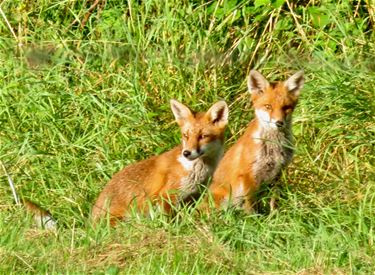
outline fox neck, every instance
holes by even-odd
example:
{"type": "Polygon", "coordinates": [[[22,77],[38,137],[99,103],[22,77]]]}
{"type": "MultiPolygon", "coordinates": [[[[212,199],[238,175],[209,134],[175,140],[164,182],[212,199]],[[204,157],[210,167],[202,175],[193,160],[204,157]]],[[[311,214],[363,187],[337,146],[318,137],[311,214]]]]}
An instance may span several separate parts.
{"type": "Polygon", "coordinates": [[[285,139],[287,140],[291,140],[292,138],[292,119],[290,115],[289,118],[286,119],[284,123],[285,123],[283,127],[277,127],[268,122],[265,122],[265,121],[258,117],[255,118],[256,129],[256,133],[252,136],[256,138],[256,143],[259,143],[261,140],[266,141],[266,140],[271,141],[280,141],[285,139]]]}
{"type": "Polygon", "coordinates": [[[274,146],[287,147],[291,148],[293,139],[292,129],[291,126],[291,122],[287,122],[282,128],[273,128],[265,127],[260,124],[258,124],[257,131],[258,136],[262,143],[274,143],[274,146]]]}
{"type": "Polygon", "coordinates": [[[206,164],[204,165],[210,166],[214,171],[224,154],[224,150],[223,141],[221,140],[216,140],[215,142],[215,146],[213,146],[213,148],[203,156],[202,155],[201,161],[206,164]]]}
{"type": "Polygon", "coordinates": [[[252,168],[252,169],[257,185],[265,181],[271,181],[277,177],[283,167],[286,167],[290,162],[293,156],[293,138],[291,128],[291,117],[289,120],[284,122],[285,123],[284,127],[279,128],[275,127],[270,127],[257,119],[255,121],[255,130],[253,131],[251,136],[252,140],[257,146],[255,161],[252,168]]]}
{"type": "Polygon", "coordinates": [[[208,152],[203,156],[191,161],[186,159],[182,154],[178,157],[178,161],[180,162],[184,169],[184,170],[188,172],[186,176],[182,178],[180,183],[181,185],[180,189],[181,193],[179,201],[186,201],[192,198],[198,197],[201,192],[202,186],[206,186],[210,177],[211,177],[223,155],[223,146],[221,141],[220,146],[214,146],[214,148],[208,152]]]}

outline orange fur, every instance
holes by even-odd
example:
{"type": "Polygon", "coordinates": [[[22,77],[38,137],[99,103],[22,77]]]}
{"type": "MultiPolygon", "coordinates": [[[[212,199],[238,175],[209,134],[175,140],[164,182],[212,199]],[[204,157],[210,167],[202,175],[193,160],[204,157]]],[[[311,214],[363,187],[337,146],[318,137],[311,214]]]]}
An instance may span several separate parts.
{"type": "Polygon", "coordinates": [[[183,135],[182,144],[169,151],[157,156],[129,165],[115,175],[100,194],[92,210],[93,219],[96,220],[108,213],[113,225],[119,219],[124,218],[129,212],[131,206],[135,206],[140,213],[148,213],[150,205],[159,205],[167,214],[175,204],[191,200],[200,193],[200,185],[205,184],[215,169],[222,155],[224,138],[224,131],[227,123],[228,109],[224,101],[217,102],[205,113],[194,113],[187,107],[175,100],[171,100],[171,107],[183,135]]]}
{"type": "Polygon", "coordinates": [[[249,89],[252,94],[252,102],[255,109],[256,116],[249,124],[244,134],[225,154],[218,166],[214,174],[212,183],[209,189],[209,192],[217,208],[222,207],[232,206],[244,209],[246,211],[251,211],[254,203],[253,198],[260,185],[265,182],[270,182],[276,179],[283,168],[291,161],[293,153],[292,145],[291,118],[292,113],[297,103],[300,90],[303,84],[303,72],[298,72],[287,80],[288,81],[271,84],[259,73],[253,70],[249,76],[248,83],[249,89]]]}

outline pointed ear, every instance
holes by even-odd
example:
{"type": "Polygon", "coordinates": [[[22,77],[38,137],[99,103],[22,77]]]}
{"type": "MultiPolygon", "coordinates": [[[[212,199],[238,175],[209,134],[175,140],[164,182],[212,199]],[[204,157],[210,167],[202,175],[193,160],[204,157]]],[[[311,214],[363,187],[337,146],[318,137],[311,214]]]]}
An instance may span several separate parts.
{"type": "Polygon", "coordinates": [[[190,109],[186,106],[176,100],[172,99],[170,101],[171,108],[177,122],[180,123],[184,120],[193,115],[190,109]]]}
{"type": "Polygon", "coordinates": [[[227,125],[228,121],[228,116],[229,110],[227,105],[225,101],[220,101],[216,103],[206,112],[206,115],[211,122],[212,123],[220,127],[224,127],[227,125]]]}
{"type": "Polygon", "coordinates": [[[298,97],[303,86],[304,82],[304,71],[302,70],[300,71],[299,71],[293,75],[288,79],[284,82],[284,85],[288,91],[298,97]]]}
{"type": "Polygon", "coordinates": [[[256,93],[261,93],[266,90],[265,89],[269,87],[270,84],[269,83],[264,76],[257,71],[255,70],[251,70],[249,75],[248,78],[247,85],[248,83],[248,89],[251,94],[256,93]]]}

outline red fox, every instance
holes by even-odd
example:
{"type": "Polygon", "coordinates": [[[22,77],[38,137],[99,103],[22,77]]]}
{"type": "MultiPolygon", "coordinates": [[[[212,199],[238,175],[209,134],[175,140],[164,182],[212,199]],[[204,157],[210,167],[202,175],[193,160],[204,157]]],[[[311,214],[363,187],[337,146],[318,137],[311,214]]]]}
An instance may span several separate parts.
{"type": "Polygon", "coordinates": [[[212,198],[216,208],[232,206],[236,208],[240,208],[248,212],[252,210],[254,205],[254,196],[262,183],[271,182],[275,180],[281,174],[281,169],[287,166],[292,159],[293,155],[292,116],[293,111],[296,106],[301,89],[304,83],[304,76],[303,71],[299,71],[284,82],[270,83],[257,71],[253,70],[249,73],[248,82],[248,88],[251,94],[251,98],[255,112],[255,118],[251,121],[242,137],[225,154],[218,166],[214,174],[212,183],[209,188],[209,192],[212,198]]]}
{"type": "Polygon", "coordinates": [[[136,206],[141,213],[147,213],[150,203],[158,205],[167,213],[171,211],[171,207],[181,202],[187,202],[200,193],[200,186],[207,183],[223,154],[224,131],[228,121],[228,107],[224,101],[217,102],[205,113],[193,113],[189,108],[175,100],[170,100],[171,108],[182,134],[182,144],[169,151],[157,156],[129,165],[113,176],[113,177],[100,194],[92,210],[92,215],[94,222],[108,213],[112,225],[128,214],[131,206],[136,206]]]}

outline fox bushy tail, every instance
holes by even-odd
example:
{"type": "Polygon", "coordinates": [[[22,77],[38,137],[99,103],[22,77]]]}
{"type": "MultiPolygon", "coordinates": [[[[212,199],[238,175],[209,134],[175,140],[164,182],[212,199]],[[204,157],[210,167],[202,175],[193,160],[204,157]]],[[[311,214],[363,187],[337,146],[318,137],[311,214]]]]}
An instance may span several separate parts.
{"type": "Polygon", "coordinates": [[[14,183],[10,175],[6,169],[3,163],[0,160],[0,163],[8,179],[8,182],[12,191],[13,196],[16,204],[19,205],[23,205],[27,211],[31,214],[37,227],[41,228],[50,229],[55,229],[56,227],[56,222],[53,218],[51,214],[47,211],[41,208],[41,207],[34,203],[29,200],[24,199],[20,200],[20,198],[17,193],[16,190],[14,183]]]}

